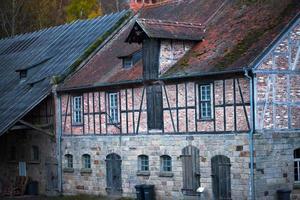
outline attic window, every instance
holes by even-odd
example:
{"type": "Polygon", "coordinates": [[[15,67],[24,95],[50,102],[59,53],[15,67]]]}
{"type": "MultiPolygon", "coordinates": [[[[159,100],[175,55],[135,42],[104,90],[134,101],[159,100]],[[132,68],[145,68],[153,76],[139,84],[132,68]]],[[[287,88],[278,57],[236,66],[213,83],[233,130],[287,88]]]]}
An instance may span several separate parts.
{"type": "Polygon", "coordinates": [[[133,63],[132,56],[128,57],[124,57],[123,60],[123,68],[127,69],[132,67],[133,65],[133,63]]]}
{"type": "Polygon", "coordinates": [[[20,74],[20,79],[25,79],[27,76],[27,70],[22,70],[18,73],[20,74]]]}

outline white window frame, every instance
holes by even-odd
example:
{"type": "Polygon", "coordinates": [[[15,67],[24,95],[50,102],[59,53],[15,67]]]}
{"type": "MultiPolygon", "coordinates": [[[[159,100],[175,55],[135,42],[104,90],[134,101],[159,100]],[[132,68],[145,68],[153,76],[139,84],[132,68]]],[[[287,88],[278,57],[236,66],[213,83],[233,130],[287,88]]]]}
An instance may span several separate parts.
{"type": "Polygon", "coordinates": [[[199,87],[199,109],[199,119],[202,120],[210,120],[214,118],[213,111],[213,84],[211,83],[207,84],[200,84],[199,87]],[[206,95],[205,98],[203,98],[202,93],[203,90],[208,87],[210,88],[210,96],[208,99],[208,94],[206,91],[206,95]],[[205,113],[207,114],[204,114],[203,109],[205,107],[206,112],[205,113]],[[210,115],[208,115],[208,113],[210,110],[210,115]],[[209,107],[210,105],[210,109],[209,107]]]}
{"type": "Polygon", "coordinates": [[[133,65],[133,57],[131,56],[127,56],[129,57],[124,57],[123,60],[123,67],[124,69],[128,69],[132,67],[133,65]],[[129,64],[129,65],[126,65],[126,63],[129,64]],[[129,63],[130,61],[130,64],[129,63]]]}
{"type": "Polygon", "coordinates": [[[65,163],[66,161],[65,166],[67,168],[73,168],[73,155],[71,154],[66,154],[65,157],[65,163]]]}
{"type": "Polygon", "coordinates": [[[83,155],[82,156],[82,168],[89,169],[91,168],[91,156],[89,154],[85,154],[83,155]]]}
{"type": "Polygon", "coordinates": [[[161,171],[164,172],[172,172],[172,158],[170,156],[166,155],[162,155],[160,158],[161,166],[161,171]],[[167,169],[169,168],[170,170],[167,169]]]}
{"type": "Polygon", "coordinates": [[[139,171],[149,171],[149,156],[145,155],[139,155],[138,158],[138,167],[139,171]]]}
{"type": "Polygon", "coordinates": [[[109,122],[113,124],[115,124],[119,123],[119,106],[118,93],[109,93],[109,122]]]}
{"type": "Polygon", "coordinates": [[[73,124],[81,124],[83,123],[82,116],[83,118],[82,113],[83,110],[82,105],[82,96],[74,96],[73,99],[73,124]]]}

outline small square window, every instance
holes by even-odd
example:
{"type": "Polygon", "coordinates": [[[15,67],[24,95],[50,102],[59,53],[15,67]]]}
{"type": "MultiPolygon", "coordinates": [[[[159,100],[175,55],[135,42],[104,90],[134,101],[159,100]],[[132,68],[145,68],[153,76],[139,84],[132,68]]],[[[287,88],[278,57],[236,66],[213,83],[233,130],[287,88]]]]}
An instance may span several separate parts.
{"type": "Polygon", "coordinates": [[[160,160],[161,162],[161,171],[164,172],[171,172],[172,170],[172,161],[171,157],[167,155],[163,155],[160,160]]]}
{"type": "Polygon", "coordinates": [[[73,156],[70,154],[66,154],[65,157],[66,168],[73,168],[73,156]]]}
{"type": "Polygon", "coordinates": [[[141,171],[149,171],[149,157],[145,155],[140,155],[138,158],[138,166],[139,164],[138,169],[141,171]]]}
{"type": "Polygon", "coordinates": [[[73,123],[76,124],[81,124],[82,122],[82,96],[74,96],[73,99],[73,123]]]}
{"type": "Polygon", "coordinates": [[[39,150],[38,146],[32,146],[32,160],[35,161],[39,161],[39,150]]]}
{"type": "Polygon", "coordinates": [[[82,157],[82,164],[83,168],[90,169],[91,167],[91,160],[90,155],[86,154],[85,153],[82,157]]]}
{"type": "Polygon", "coordinates": [[[20,74],[20,79],[25,79],[27,76],[27,70],[22,70],[18,73],[20,74]]]}
{"type": "Polygon", "coordinates": [[[127,68],[125,69],[130,68],[133,66],[133,61],[131,56],[129,57],[124,57],[123,60],[123,68],[127,68]]]}

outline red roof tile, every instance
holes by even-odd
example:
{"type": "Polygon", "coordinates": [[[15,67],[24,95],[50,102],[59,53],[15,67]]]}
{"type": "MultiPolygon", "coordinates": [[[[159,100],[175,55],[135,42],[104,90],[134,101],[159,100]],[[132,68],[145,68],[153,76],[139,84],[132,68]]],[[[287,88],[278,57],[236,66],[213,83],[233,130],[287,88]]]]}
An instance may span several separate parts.
{"type": "MultiPolygon", "coordinates": [[[[145,26],[152,28],[158,29],[165,26],[165,22],[183,24],[189,23],[205,25],[205,35],[204,40],[200,42],[191,50],[176,64],[168,70],[164,76],[171,77],[214,72],[228,71],[242,68],[249,65],[274,39],[300,10],[300,2],[296,0],[279,0],[243,3],[245,1],[239,0],[232,1],[214,0],[179,0],[151,6],[147,6],[141,10],[139,18],[149,22],[145,26]]],[[[138,50],[142,47],[136,44],[129,44],[124,42],[135,23],[136,18],[132,20],[108,44],[95,55],[91,59],[82,69],[69,79],[65,81],[64,88],[80,88],[125,81],[137,80],[142,78],[142,63],[140,62],[130,69],[122,69],[122,60],[116,57],[132,54],[131,53],[138,50]]],[[[172,29],[171,33],[182,32],[182,30],[178,30],[172,29]]],[[[203,34],[202,30],[199,30],[199,35],[203,34]]]]}

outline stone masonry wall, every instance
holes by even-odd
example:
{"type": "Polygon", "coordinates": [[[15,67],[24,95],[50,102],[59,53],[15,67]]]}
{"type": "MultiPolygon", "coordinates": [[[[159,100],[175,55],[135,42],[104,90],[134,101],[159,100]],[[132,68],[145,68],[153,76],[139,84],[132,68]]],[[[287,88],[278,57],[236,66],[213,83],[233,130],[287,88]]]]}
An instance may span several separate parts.
{"type": "Polygon", "coordinates": [[[56,143],[49,138],[50,137],[34,131],[15,131],[2,136],[0,140],[1,144],[0,151],[1,149],[0,160],[0,183],[5,184],[13,183],[15,179],[19,174],[19,161],[26,162],[27,177],[34,181],[38,181],[39,185],[39,194],[46,194],[49,192],[47,188],[51,182],[47,182],[50,180],[57,183],[57,177],[54,175],[57,174],[57,163],[55,158],[56,147],[56,143]],[[39,150],[39,160],[33,160],[32,150],[32,146],[37,146],[39,150]],[[15,160],[10,159],[12,155],[11,148],[14,146],[16,149],[15,160]],[[48,177],[52,172],[53,177],[48,177]],[[47,170],[51,168],[51,171],[47,170]]]}
{"type": "Polygon", "coordinates": [[[260,132],[255,134],[255,150],[256,156],[255,183],[256,195],[257,199],[264,200],[270,200],[277,199],[276,192],[279,189],[288,189],[292,190],[294,183],[294,162],[293,153],[295,149],[300,148],[300,132],[282,132],[278,133],[274,132],[260,132]]]}
{"type": "MultiPolygon", "coordinates": [[[[200,163],[201,185],[205,187],[205,199],[212,199],[211,158],[216,155],[224,155],[230,158],[231,164],[231,188],[233,200],[247,199],[248,193],[249,169],[249,150],[247,134],[236,134],[218,135],[210,134],[208,135],[195,135],[191,137],[190,135],[147,135],[125,136],[89,136],[75,137],[69,136],[63,137],[62,144],[62,155],[69,154],[73,154],[73,162],[74,172],[64,172],[63,177],[63,186],[65,194],[76,194],[80,193],[95,194],[106,194],[106,166],[105,159],[108,154],[112,153],[116,153],[120,155],[122,160],[122,178],[123,196],[135,197],[134,185],[146,183],[155,185],[155,190],[158,199],[164,200],[185,199],[181,192],[182,184],[182,162],[180,158],[181,152],[183,148],[191,144],[200,150],[200,163]],[[160,165],[160,155],[167,155],[171,156],[172,160],[173,177],[159,177],[160,165]],[[137,176],[137,157],[142,154],[149,155],[150,176],[137,176]],[[91,163],[92,173],[88,174],[81,174],[80,171],[82,167],[81,158],[82,154],[87,154],[91,155],[91,163]]],[[[67,163],[63,161],[64,166],[67,163]]]]}

